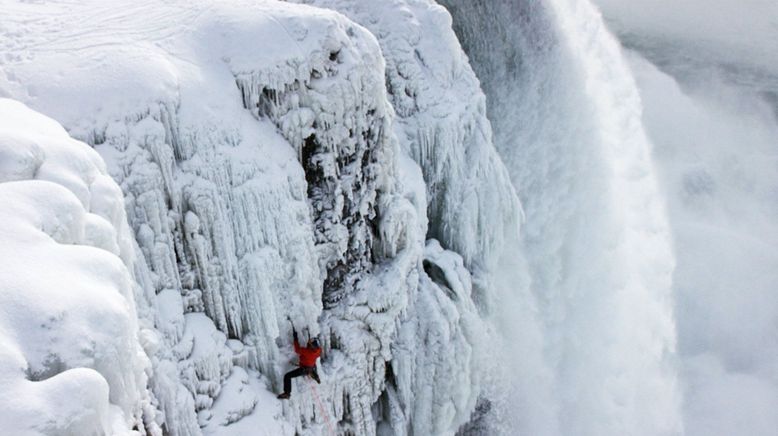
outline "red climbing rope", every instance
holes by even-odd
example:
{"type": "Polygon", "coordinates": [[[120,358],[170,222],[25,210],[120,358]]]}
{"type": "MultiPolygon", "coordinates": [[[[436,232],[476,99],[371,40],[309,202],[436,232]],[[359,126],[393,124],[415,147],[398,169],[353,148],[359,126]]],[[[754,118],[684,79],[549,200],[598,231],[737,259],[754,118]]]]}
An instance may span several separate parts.
{"type": "Polygon", "coordinates": [[[335,433],[330,422],[329,415],[330,414],[326,413],[322,404],[315,385],[310,378],[306,378],[311,388],[313,393],[321,415],[323,415],[328,429],[331,436],[335,436],[335,433]]]}

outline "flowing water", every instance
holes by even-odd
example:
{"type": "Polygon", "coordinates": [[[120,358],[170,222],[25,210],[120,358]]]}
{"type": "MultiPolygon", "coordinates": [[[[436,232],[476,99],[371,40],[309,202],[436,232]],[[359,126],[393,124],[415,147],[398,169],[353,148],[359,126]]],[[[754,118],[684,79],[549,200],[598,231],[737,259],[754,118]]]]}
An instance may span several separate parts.
{"type": "MultiPolygon", "coordinates": [[[[543,3],[498,1],[485,4],[448,1],[456,29],[487,94],[489,117],[494,126],[496,145],[510,171],[526,215],[520,247],[515,250],[528,261],[529,288],[536,304],[543,344],[536,359],[545,368],[533,372],[551,374],[540,398],[527,391],[530,407],[521,407],[510,427],[531,434],[615,435],[620,434],[681,434],[683,430],[675,357],[676,337],[672,295],[672,275],[675,261],[666,210],[651,157],[652,147],[642,123],[642,108],[637,85],[617,40],[608,31],[597,9],[586,1],[558,0],[543,3]]],[[[523,363],[527,354],[516,355],[515,383],[530,387],[535,376],[523,363]]],[[[509,335],[522,335],[518,324],[506,329],[509,335]]],[[[522,293],[515,286],[506,293],[522,293]]]]}

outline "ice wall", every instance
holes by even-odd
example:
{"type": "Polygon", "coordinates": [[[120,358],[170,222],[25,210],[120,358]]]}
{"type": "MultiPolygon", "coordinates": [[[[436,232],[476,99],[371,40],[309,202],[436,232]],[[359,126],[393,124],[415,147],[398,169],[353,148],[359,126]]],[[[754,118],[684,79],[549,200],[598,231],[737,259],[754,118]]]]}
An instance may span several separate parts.
{"type": "MultiPolygon", "coordinates": [[[[415,266],[412,246],[420,244],[404,223],[414,216],[403,212],[403,199],[395,196],[394,152],[382,82],[382,61],[369,35],[334,14],[299,8],[268,9],[273,21],[246,22],[247,30],[232,22],[240,38],[262,37],[279,27],[292,33],[263,43],[270,50],[298,40],[300,50],[277,58],[240,52],[235,37],[224,42],[225,50],[235,51],[217,86],[229,89],[232,107],[219,113],[222,123],[218,127],[201,117],[182,95],[177,114],[165,106],[130,126],[128,135],[122,130],[106,132],[101,150],[108,146],[121,150],[136,140],[150,165],[138,165],[137,157],[125,152],[119,159],[133,160],[126,178],[118,175],[137,206],[132,216],[143,248],[162,281],[157,288],[182,289],[184,308],[209,315],[196,323],[226,334],[210,352],[197,352],[199,333],[185,330],[172,340],[185,350],[178,358],[192,361],[193,368],[182,371],[185,384],[190,383],[201,425],[235,364],[262,372],[280,389],[280,376],[287,369],[280,350],[289,349],[290,317],[302,334],[318,334],[322,300],[333,315],[321,321],[329,365],[322,368],[325,383],[320,390],[324,411],[306,388],[286,409],[299,432],[332,419],[350,432],[369,434],[376,428],[370,409],[381,391],[394,318],[405,305],[406,277],[415,266]],[[394,264],[396,288],[379,289],[363,276],[376,265],[407,251],[408,261],[394,264]],[[227,337],[237,340],[242,358],[224,347],[227,337]],[[149,196],[149,186],[162,187],[149,196]],[[384,237],[374,245],[374,234],[384,237]],[[148,135],[150,125],[158,135],[148,135]]],[[[185,92],[197,93],[201,84],[181,80],[185,92]]],[[[244,12],[237,7],[224,11],[231,19],[244,12]]],[[[185,326],[193,324],[187,314],[185,326]]]]}
{"type": "Polygon", "coordinates": [[[521,212],[506,170],[493,148],[491,127],[485,113],[485,99],[478,82],[451,28],[451,18],[443,8],[431,1],[415,1],[363,2],[335,0],[305,2],[340,11],[367,28],[377,38],[386,61],[386,90],[396,114],[396,128],[402,146],[421,168],[427,187],[428,237],[439,240],[446,247],[460,254],[475,277],[478,299],[487,300],[490,288],[490,277],[498,262],[507,239],[517,231],[521,212]]]}
{"type": "Polygon", "coordinates": [[[132,274],[136,260],[131,233],[124,214],[122,192],[108,175],[103,160],[87,145],[71,138],[57,122],[13,100],[0,99],[0,223],[0,306],[0,343],[0,373],[4,394],[0,402],[0,426],[5,434],[26,435],[162,435],[153,398],[146,389],[150,363],[138,337],[151,331],[138,324],[135,302],[147,303],[132,274]]]}
{"type": "Polygon", "coordinates": [[[667,219],[650,155],[651,146],[642,127],[640,100],[634,80],[616,41],[607,31],[597,11],[587,1],[559,1],[545,2],[502,1],[486,3],[443,1],[452,11],[456,30],[482,82],[489,102],[487,111],[495,129],[496,144],[509,169],[527,215],[520,250],[527,255],[531,273],[530,288],[539,301],[539,310],[544,326],[543,360],[553,373],[553,390],[545,409],[556,410],[556,418],[530,406],[518,407],[518,412],[538,417],[533,434],[677,434],[681,432],[680,401],[674,364],[675,332],[671,287],[674,254],[667,219]]]}
{"type": "MultiPolygon", "coordinates": [[[[487,398],[497,395],[494,390],[503,390],[506,368],[498,363],[500,357],[489,352],[510,348],[518,354],[535,355],[540,341],[533,313],[534,298],[525,291],[515,289],[527,278],[522,258],[514,250],[522,213],[507,172],[493,146],[491,128],[485,113],[485,100],[477,80],[451,28],[451,17],[442,7],[430,1],[314,1],[309,3],[338,10],[365,27],[376,36],[386,61],[387,92],[397,115],[395,122],[401,146],[421,168],[426,186],[428,227],[427,236],[438,240],[442,246],[461,255],[466,269],[472,276],[472,297],[481,316],[491,322],[477,334],[471,333],[476,325],[469,323],[470,334],[449,336],[452,346],[440,348],[430,360],[417,365],[427,372],[448,367],[450,361],[459,361],[457,374],[470,373],[470,378],[449,385],[444,381],[427,382],[427,388],[435,390],[435,407],[428,409],[425,401],[408,402],[413,396],[399,396],[409,411],[413,430],[419,434],[438,433],[452,425],[444,423],[450,414],[453,423],[461,423],[470,412],[477,396],[481,395],[481,404],[490,404],[487,398]],[[491,333],[500,329],[503,315],[525,319],[522,334],[506,338],[491,333]],[[460,351],[458,343],[464,338],[465,347],[473,347],[472,359],[460,351]],[[453,415],[444,398],[451,398],[457,410],[453,415]],[[499,270],[511,271],[496,281],[495,272],[499,270]],[[436,423],[431,417],[442,417],[436,423]]],[[[545,376],[533,357],[527,357],[535,390],[545,376]]],[[[401,345],[395,351],[395,363],[410,358],[419,359],[401,345]]],[[[405,317],[409,323],[416,325],[415,310],[405,317]]],[[[468,308],[459,302],[462,319],[467,319],[468,308]]]]}
{"type": "MultiPolygon", "coordinates": [[[[344,71],[365,75],[366,87],[353,89],[352,96],[367,88],[382,89],[381,70],[360,57],[370,46],[366,34],[332,13],[274,3],[225,5],[219,10],[205,12],[206,2],[185,10],[174,4],[126,3],[112,5],[119,13],[112,17],[137,30],[128,34],[113,31],[113,20],[93,20],[80,39],[65,26],[52,44],[72,44],[53,54],[44,49],[29,52],[30,62],[12,62],[4,68],[4,91],[31,101],[31,89],[43,96],[38,106],[62,120],[73,133],[89,141],[102,153],[127,196],[127,214],[148,267],[142,282],[154,296],[155,309],[146,313],[161,333],[159,338],[150,338],[155,348],[151,386],[160,400],[166,431],[175,435],[210,433],[253,412],[260,392],[252,393],[244,404],[225,404],[227,418],[216,414],[224,386],[232,386],[239,366],[248,371],[250,386],[277,390],[289,356],[279,352],[290,348],[290,317],[300,331],[317,335],[322,305],[322,282],[329,267],[337,264],[349,245],[344,225],[333,221],[333,243],[317,245],[304,172],[295,149],[276,131],[277,125],[244,109],[253,91],[247,84],[279,88],[305,77],[305,87],[320,75],[332,52],[343,49],[344,71]],[[184,23],[171,33],[168,20],[174,19],[184,23]],[[105,42],[82,50],[81,43],[99,40],[105,42]],[[60,72],[59,81],[49,79],[48,69],[60,72]],[[132,56],[122,52],[121,47],[132,47],[132,56]],[[188,35],[188,24],[200,30],[188,35]],[[261,40],[260,50],[248,49],[261,40]],[[283,49],[291,44],[297,48],[290,52],[283,49]]],[[[341,135],[364,100],[363,121],[372,109],[380,112],[374,119],[381,139],[386,103],[373,92],[360,101],[339,100],[323,101],[287,116],[285,133],[304,134],[319,114],[319,124],[341,135]]],[[[330,402],[330,392],[323,392],[327,405],[338,404],[339,418],[353,409],[369,408],[383,379],[365,374],[384,365],[350,365],[351,379],[368,381],[364,392],[329,383],[342,397],[330,402]]],[[[294,402],[285,412],[300,431],[324,421],[310,401],[294,402]]],[[[366,182],[366,192],[352,206],[354,211],[376,221],[392,215],[393,208],[386,206],[385,215],[375,214],[376,186],[366,182]]],[[[407,243],[389,239],[376,247],[376,259],[395,254],[407,243]]],[[[15,16],[48,12],[64,5],[55,4],[49,9],[19,4],[15,16]]],[[[341,87],[332,89],[333,94],[348,87],[345,73],[337,80],[319,80],[322,89],[332,81],[341,87]]],[[[41,29],[26,28],[44,46],[52,43],[41,29]]],[[[391,159],[384,166],[368,160],[369,170],[391,172],[391,159]]],[[[352,134],[362,140],[358,164],[362,163],[367,141],[361,130],[352,134]]],[[[362,184],[361,174],[344,175],[343,182],[362,184]]],[[[403,238],[403,214],[397,212],[397,239],[403,238]]],[[[373,244],[363,244],[359,260],[372,255],[373,244]]],[[[338,212],[341,206],[332,199],[329,209],[338,212]]],[[[381,355],[379,346],[364,361],[381,355]]],[[[97,17],[108,11],[95,4],[97,17]]],[[[365,356],[358,337],[354,346],[365,356]]],[[[275,433],[294,431],[294,425],[275,433]]],[[[57,10],[78,15],[79,10],[57,10]]],[[[376,52],[371,62],[381,62],[376,52]]],[[[27,22],[13,22],[23,28],[27,22]]]]}
{"type": "MultiPolygon", "coordinates": [[[[228,434],[260,425],[269,434],[313,433],[372,434],[390,429],[397,434],[451,433],[469,418],[481,390],[479,366],[486,335],[479,314],[489,313],[490,274],[504,258],[503,244],[516,236],[520,212],[506,172],[492,147],[483,96],[449,28],[448,14],[430,2],[397,2],[382,9],[391,13],[369,31],[340,14],[319,8],[275,2],[190,2],[187,6],[166,2],[94,2],[76,5],[3,3],[12,17],[6,29],[28,37],[4,40],[0,89],[61,121],[71,134],[92,144],[108,163],[109,171],[125,192],[127,216],[144,262],[134,265],[135,280],[148,305],[138,311],[142,322],[154,327],[140,336],[151,358],[149,385],[157,401],[159,424],[171,435],[228,434]],[[321,387],[297,379],[293,399],[283,404],[268,398],[270,390],[280,390],[280,376],[290,368],[290,318],[303,336],[320,334],[324,344],[321,387]],[[60,21],[24,19],[45,16],[70,17],[60,21]]],[[[342,2],[334,6],[368,23],[382,15],[368,14],[363,2],[342,2]]]]}

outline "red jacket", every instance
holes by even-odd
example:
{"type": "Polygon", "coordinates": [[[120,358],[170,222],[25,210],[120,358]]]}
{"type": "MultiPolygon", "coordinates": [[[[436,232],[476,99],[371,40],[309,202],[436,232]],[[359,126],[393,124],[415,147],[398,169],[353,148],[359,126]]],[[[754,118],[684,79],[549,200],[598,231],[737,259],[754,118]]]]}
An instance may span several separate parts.
{"type": "Polygon", "coordinates": [[[315,367],[317,358],[319,358],[321,354],[321,348],[315,348],[301,347],[296,339],[294,342],[294,348],[295,352],[299,355],[300,366],[307,367],[315,367]]]}

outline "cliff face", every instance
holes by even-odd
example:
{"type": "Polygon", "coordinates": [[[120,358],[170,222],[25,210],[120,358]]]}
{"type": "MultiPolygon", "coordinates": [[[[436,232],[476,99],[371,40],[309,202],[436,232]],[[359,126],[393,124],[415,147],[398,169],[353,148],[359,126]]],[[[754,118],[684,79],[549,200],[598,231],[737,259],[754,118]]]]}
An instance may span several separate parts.
{"type": "Polygon", "coordinates": [[[0,430],[13,435],[426,435],[430,434],[637,435],[774,434],[776,401],[778,218],[775,28],[776,7],[762,0],[720,0],[717,9],[702,0],[290,0],[88,0],[77,2],[0,0],[0,387],[0,430]],[[323,384],[299,377],[290,401],[276,400],[283,374],[295,366],[291,337],[293,325],[304,339],[318,335],[325,349],[319,367],[323,384]]]}
{"type": "MultiPolygon", "coordinates": [[[[14,16],[7,28],[27,36],[5,41],[4,51],[11,53],[0,71],[0,90],[60,122],[72,136],[95,147],[123,192],[126,220],[134,240],[124,243],[131,292],[123,292],[127,305],[139,307],[121,314],[141,329],[130,330],[123,351],[140,357],[123,360],[137,380],[117,384],[96,363],[65,361],[55,373],[82,366],[96,369],[111,387],[110,403],[122,407],[126,431],[168,435],[231,434],[262,428],[269,434],[313,433],[372,434],[391,428],[398,435],[452,432],[468,420],[482,389],[483,345],[490,339],[484,319],[493,311],[491,274],[501,260],[505,245],[516,237],[520,211],[506,172],[492,146],[484,98],[451,29],[447,12],[430,2],[314,2],[314,6],[274,2],[176,3],[148,1],[43,5],[7,3],[14,16]],[[297,380],[292,400],[282,405],[272,397],[289,365],[292,322],[303,336],[320,335],[324,350],[320,386],[297,380]],[[55,13],[61,21],[42,18],[55,13]]],[[[89,423],[95,434],[116,432],[101,418],[89,423]]],[[[55,424],[37,433],[58,435],[64,428],[55,424]]]]}

